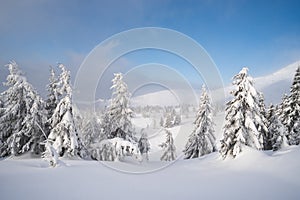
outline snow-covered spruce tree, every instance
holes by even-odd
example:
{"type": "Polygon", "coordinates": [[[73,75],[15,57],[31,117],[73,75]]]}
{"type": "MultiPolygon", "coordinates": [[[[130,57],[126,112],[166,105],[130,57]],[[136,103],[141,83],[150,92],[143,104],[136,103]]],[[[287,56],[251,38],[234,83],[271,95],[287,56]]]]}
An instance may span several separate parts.
{"type": "Polygon", "coordinates": [[[46,128],[46,132],[47,136],[49,134],[52,127],[49,121],[51,118],[55,110],[60,99],[60,95],[59,88],[58,78],[56,77],[54,69],[51,66],[50,70],[50,74],[49,83],[47,86],[48,95],[47,98],[46,103],[47,119],[46,128]]]}
{"type": "Polygon", "coordinates": [[[30,151],[35,154],[39,154],[44,150],[40,143],[46,139],[38,126],[43,126],[45,122],[46,118],[45,119],[44,103],[31,84],[29,84],[15,62],[12,62],[7,65],[9,72],[5,85],[10,87],[0,95],[4,98],[4,105],[3,112],[0,118],[0,141],[2,141],[2,145],[0,149],[0,156],[18,155],[30,151]]]}
{"type": "Polygon", "coordinates": [[[176,112],[175,108],[171,107],[167,107],[164,115],[165,116],[165,120],[163,122],[163,127],[166,128],[171,128],[180,124],[181,122],[181,115],[177,113],[176,112]]]}
{"type": "Polygon", "coordinates": [[[258,131],[262,133],[264,138],[264,150],[270,150],[272,149],[271,138],[272,137],[269,132],[268,129],[263,128],[268,125],[268,120],[266,118],[267,112],[266,114],[266,109],[264,97],[263,93],[259,92],[258,95],[258,103],[259,109],[261,116],[262,121],[264,126],[262,126],[259,124],[257,124],[257,127],[258,131]]]}
{"type": "Polygon", "coordinates": [[[235,87],[233,91],[232,90],[233,99],[226,104],[226,110],[225,123],[223,137],[221,141],[221,147],[220,152],[223,158],[229,155],[236,157],[243,150],[243,146],[246,145],[254,148],[260,150],[264,149],[264,138],[262,132],[258,130],[263,130],[267,131],[267,127],[264,125],[258,104],[258,97],[257,92],[253,85],[252,78],[248,76],[248,68],[243,68],[239,73],[233,77],[233,84],[235,87]]]}
{"type": "Polygon", "coordinates": [[[272,147],[273,151],[277,151],[277,150],[281,149],[282,145],[283,147],[287,141],[285,135],[286,130],[284,126],[279,119],[278,115],[277,114],[273,105],[271,105],[269,109],[267,114],[268,120],[268,128],[270,136],[270,143],[272,147]]]}
{"type": "Polygon", "coordinates": [[[279,118],[282,122],[284,121],[283,118],[284,114],[284,110],[288,107],[288,98],[289,96],[285,93],[282,98],[282,100],[280,104],[276,106],[278,107],[276,110],[277,114],[279,117],[279,118]]]}
{"type": "Polygon", "coordinates": [[[82,142],[83,145],[88,152],[91,152],[93,144],[101,141],[104,139],[105,139],[101,133],[101,127],[97,117],[96,114],[92,113],[93,112],[89,112],[85,114],[82,119],[82,124],[79,132],[80,134],[80,138],[82,142]]]}
{"type": "Polygon", "coordinates": [[[212,108],[210,99],[205,87],[203,85],[200,101],[199,109],[197,113],[195,123],[194,121],[195,127],[192,133],[189,138],[184,150],[183,150],[185,159],[187,159],[196,158],[212,152],[216,151],[214,131],[214,124],[212,120],[212,108]]]}
{"type": "Polygon", "coordinates": [[[75,124],[74,119],[72,104],[72,90],[70,80],[70,72],[66,69],[64,65],[60,64],[59,67],[61,69],[61,73],[59,77],[60,93],[62,95],[62,99],[58,103],[56,108],[53,113],[52,117],[50,119],[51,126],[52,128],[48,137],[50,143],[59,155],[59,156],[63,156],[67,154],[70,156],[74,156],[79,154],[81,141],[80,142],[75,124]]]}
{"type": "MultiPolygon", "coordinates": [[[[0,93],[0,121],[1,119],[1,118],[4,113],[4,99],[2,93],[0,93]]],[[[2,137],[0,137],[0,147],[2,147],[3,146],[2,137]]],[[[3,134],[1,132],[0,130],[0,134],[3,134]]]]}
{"type": "Polygon", "coordinates": [[[294,125],[289,135],[289,144],[292,145],[299,145],[300,141],[300,135],[299,137],[300,127],[300,120],[299,120],[295,123],[294,124],[294,125]]]}
{"type": "Polygon", "coordinates": [[[0,119],[3,114],[4,112],[4,98],[1,92],[0,95],[0,119]]]}
{"type": "Polygon", "coordinates": [[[162,117],[160,119],[160,126],[163,127],[164,123],[164,121],[162,117]]]}
{"type": "Polygon", "coordinates": [[[166,115],[164,123],[164,126],[162,127],[169,128],[173,127],[173,119],[174,117],[171,112],[167,112],[166,115]]]}
{"type": "Polygon", "coordinates": [[[181,115],[176,113],[174,119],[174,126],[180,125],[181,121],[181,115]]]}
{"type": "Polygon", "coordinates": [[[148,138],[147,133],[142,131],[142,133],[140,138],[138,142],[138,147],[140,151],[140,152],[143,156],[144,154],[146,158],[144,158],[148,161],[149,160],[148,153],[150,150],[150,144],[148,138]]]}
{"type": "Polygon", "coordinates": [[[280,116],[282,123],[286,126],[288,130],[287,137],[289,144],[299,144],[299,141],[297,142],[294,141],[295,139],[300,137],[300,132],[295,129],[295,124],[300,121],[300,66],[298,66],[290,91],[290,95],[286,98],[285,98],[281,108],[282,112],[280,116]],[[290,135],[293,134],[293,136],[290,135]]]}
{"type": "Polygon", "coordinates": [[[176,148],[174,144],[174,140],[172,134],[169,130],[165,129],[166,135],[166,141],[158,146],[163,149],[163,153],[160,159],[163,161],[171,161],[176,159],[176,148]]]}
{"type": "Polygon", "coordinates": [[[104,116],[102,122],[103,129],[108,139],[114,138],[116,137],[120,137],[126,140],[133,141],[137,141],[133,134],[132,123],[131,124],[132,111],[129,106],[129,100],[130,94],[127,87],[126,83],[123,81],[123,77],[121,73],[115,73],[112,82],[113,84],[111,88],[113,90],[112,95],[112,99],[111,97],[110,104],[104,116]]]}

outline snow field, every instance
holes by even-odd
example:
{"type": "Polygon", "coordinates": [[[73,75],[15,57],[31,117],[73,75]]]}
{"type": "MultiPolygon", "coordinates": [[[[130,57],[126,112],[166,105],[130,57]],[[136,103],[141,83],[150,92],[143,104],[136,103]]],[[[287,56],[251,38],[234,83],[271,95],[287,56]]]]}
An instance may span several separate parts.
{"type": "MultiPolygon", "coordinates": [[[[300,168],[299,147],[292,146],[274,153],[272,151],[264,152],[260,152],[249,148],[245,151],[235,160],[231,159],[221,160],[218,153],[210,154],[199,159],[185,160],[179,160],[166,168],[150,173],[138,174],[124,173],[114,170],[99,162],[94,161],[74,160],[62,160],[66,164],[55,168],[48,167],[48,163],[40,159],[9,158],[0,162],[0,187],[1,199],[43,199],[47,200],[60,199],[71,199],[75,200],[80,199],[150,199],[228,199],[243,199],[247,200],[258,199],[300,199],[300,193],[299,189],[300,183],[300,178],[296,173],[300,168]]],[[[118,168],[124,168],[152,166],[157,167],[160,162],[150,161],[146,164],[123,163],[121,162],[109,162],[109,165],[118,168]]]]}

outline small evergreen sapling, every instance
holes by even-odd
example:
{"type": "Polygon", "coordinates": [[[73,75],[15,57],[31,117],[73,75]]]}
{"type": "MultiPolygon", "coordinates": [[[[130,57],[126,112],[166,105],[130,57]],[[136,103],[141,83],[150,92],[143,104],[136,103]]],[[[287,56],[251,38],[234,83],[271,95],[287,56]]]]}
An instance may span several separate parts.
{"type": "Polygon", "coordinates": [[[142,131],[142,133],[141,137],[138,142],[138,147],[140,151],[141,155],[145,155],[147,161],[149,160],[148,153],[150,150],[150,145],[147,135],[147,133],[142,131]]]}
{"type": "Polygon", "coordinates": [[[163,149],[163,153],[160,159],[163,161],[172,161],[176,159],[176,148],[174,144],[174,140],[172,134],[169,130],[165,129],[166,135],[166,141],[158,146],[163,149]]]}

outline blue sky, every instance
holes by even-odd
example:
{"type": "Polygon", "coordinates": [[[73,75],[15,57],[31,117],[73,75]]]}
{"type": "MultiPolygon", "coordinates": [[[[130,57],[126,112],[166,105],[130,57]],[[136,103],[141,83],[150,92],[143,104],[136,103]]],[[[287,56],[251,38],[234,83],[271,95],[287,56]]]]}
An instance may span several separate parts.
{"type": "MultiPolygon", "coordinates": [[[[43,87],[47,82],[49,65],[54,65],[58,62],[65,63],[71,70],[74,76],[84,57],[97,45],[114,34],[130,29],[148,26],[169,28],[184,33],[198,42],[206,49],[218,67],[226,84],[230,83],[230,78],[244,66],[249,66],[252,76],[259,76],[273,72],[293,62],[300,60],[300,1],[284,0],[278,1],[266,0],[262,1],[228,0],[200,0],[196,1],[182,0],[128,0],[91,1],[73,0],[29,0],[25,1],[11,0],[1,0],[0,5],[0,65],[2,66],[12,59],[17,61],[30,80],[42,94],[43,87]]],[[[1,66],[0,73],[1,82],[5,80],[5,69],[1,66]]],[[[135,62],[134,58],[129,62],[135,62]]],[[[142,63],[139,59],[136,63],[142,63]]]]}

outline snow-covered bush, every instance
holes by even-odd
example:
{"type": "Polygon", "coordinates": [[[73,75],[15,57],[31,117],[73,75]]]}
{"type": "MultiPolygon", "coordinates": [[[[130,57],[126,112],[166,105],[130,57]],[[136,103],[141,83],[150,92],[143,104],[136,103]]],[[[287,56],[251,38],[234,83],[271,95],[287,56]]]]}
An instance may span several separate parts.
{"type": "Polygon", "coordinates": [[[55,167],[58,165],[59,161],[59,156],[55,149],[50,143],[48,140],[44,143],[45,147],[45,151],[42,154],[42,158],[48,162],[50,166],[55,167]]]}
{"type": "Polygon", "coordinates": [[[123,138],[116,137],[116,138],[102,140],[100,143],[97,143],[93,144],[92,157],[94,159],[102,161],[119,161],[125,157],[128,156],[134,157],[136,159],[140,162],[142,161],[142,157],[137,144],[134,143],[123,139],[123,138]]]}

